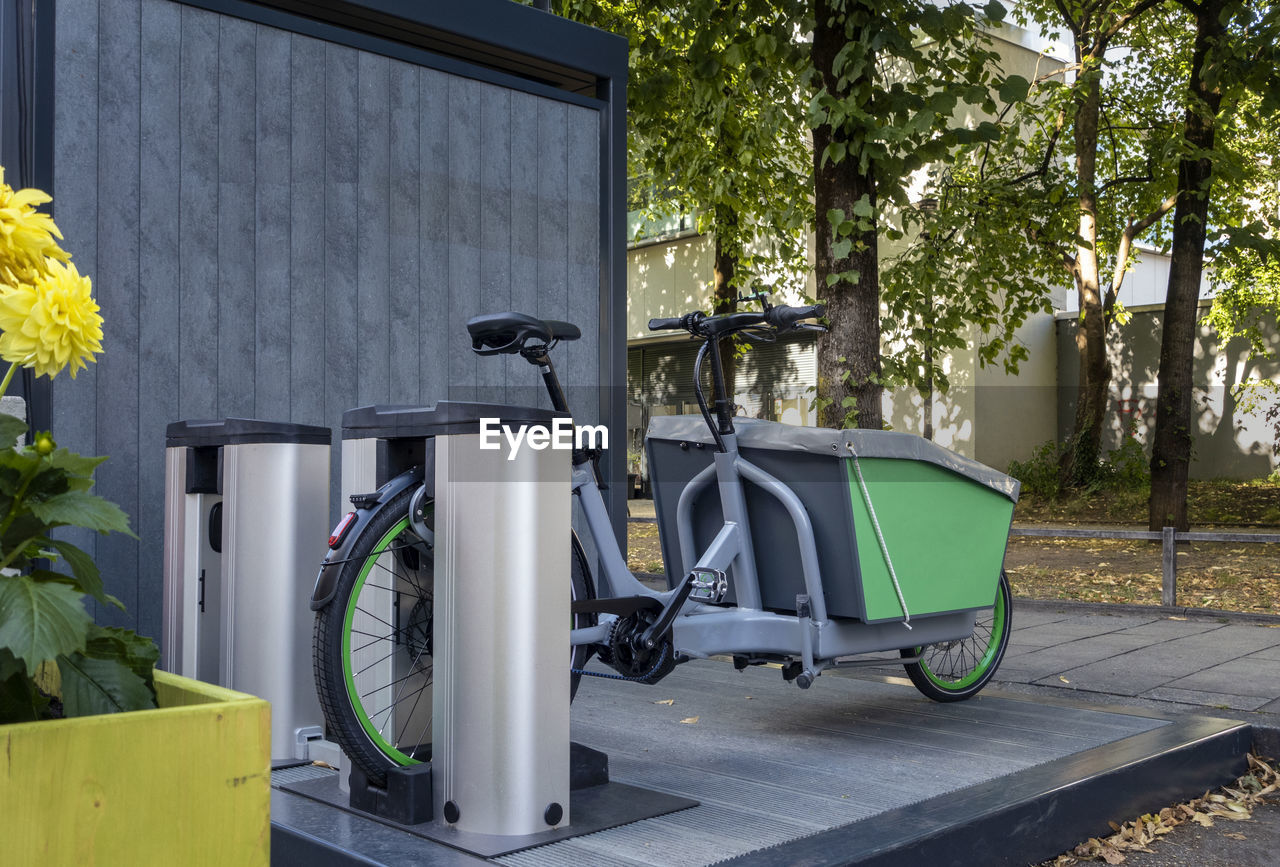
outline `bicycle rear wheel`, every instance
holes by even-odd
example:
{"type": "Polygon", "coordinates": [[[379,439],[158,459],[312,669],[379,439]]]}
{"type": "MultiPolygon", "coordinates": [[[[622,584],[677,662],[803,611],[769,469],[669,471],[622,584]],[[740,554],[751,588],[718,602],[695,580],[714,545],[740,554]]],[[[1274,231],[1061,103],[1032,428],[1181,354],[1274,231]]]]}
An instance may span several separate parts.
{"type": "Polygon", "coordinates": [[[908,676],[921,693],[935,701],[946,702],[965,700],[978,693],[991,680],[1005,653],[1011,632],[1011,596],[1007,578],[1002,570],[994,605],[991,609],[978,611],[973,634],[969,638],[902,650],[902,657],[920,656],[919,662],[903,664],[908,676]]]}
{"type": "MultiPolygon", "coordinates": [[[[411,528],[409,508],[414,489],[410,487],[380,507],[353,543],[340,572],[334,600],[318,612],[314,629],[314,665],[318,694],[330,735],[375,785],[384,785],[387,769],[431,760],[432,729],[434,555],[411,528]]],[[[576,538],[572,539],[571,582],[572,599],[591,598],[590,574],[576,538]]],[[[573,669],[586,664],[588,647],[572,648],[567,661],[573,669]]],[[[425,523],[433,527],[433,506],[427,500],[425,523]]],[[[571,696],[576,691],[578,676],[571,676],[571,696]]]]}

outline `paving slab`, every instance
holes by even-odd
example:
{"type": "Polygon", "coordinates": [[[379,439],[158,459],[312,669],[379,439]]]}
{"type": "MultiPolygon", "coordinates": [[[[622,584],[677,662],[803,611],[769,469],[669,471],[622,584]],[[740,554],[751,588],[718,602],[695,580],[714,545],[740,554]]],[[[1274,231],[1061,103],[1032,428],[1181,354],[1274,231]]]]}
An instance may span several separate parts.
{"type": "Polygon", "coordinates": [[[1072,642],[1011,655],[1006,662],[1010,669],[1038,672],[1040,677],[1067,672],[1104,660],[1108,660],[1148,646],[1150,641],[1142,636],[1128,636],[1116,633],[1106,633],[1086,640],[1078,639],[1072,642]]]}
{"type": "MultiPolygon", "coordinates": [[[[1128,696],[1135,696],[1212,667],[1256,652],[1280,643],[1280,631],[1254,626],[1236,626],[1229,629],[1223,629],[1135,647],[1121,654],[1100,655],[1096,660],[1072,669],[1071,679],[1081,686],[1096,691],[1128,696]]],[[[1097,642],[1116,640],[1113,632],[1080,643],[1093,646],[1097,642]]],[[[1058,652],[1057,648],[1037,653],[1058,652]]],[[[1021,660],[1014,665],[1026,667],[1021,660]]]]}
{"type": "Polygon", "coordinates": [[[1239,695],[1264,697],[1270,699],[1280,695],[1280,665],[1275,661],[1251,655],[1242,658],[1230,660],[1168,683],[1166,686],[1186,690],[1199,690],[1211,692],[1226,692],[1239,695]]]}
{"type": "Polygon", "coordinates": [[[1177,688],[1165,686],[1156,688],[1142,694],[1142,697],[1193,705],[1215,710],[1230,709],[1244,711],[1256,711],[1268,702],[1267,698],[1218,692],[1177,688]]]}
{"type": "Polygon", "coordinates": [[[1166,618],[1122,630],[1122,634],[1128,634],[1148,636],[1154,640],[1167,640],[1211,631],[1224,628],[1224,624],[1208,621],[1173,620],[1166,618]]]}
{"type": "Polygon", "coordinates": [[[1250,656],[1273,661],[1280,661],[1280,645],[1277,645],[1257,651],[1250,656]]]}

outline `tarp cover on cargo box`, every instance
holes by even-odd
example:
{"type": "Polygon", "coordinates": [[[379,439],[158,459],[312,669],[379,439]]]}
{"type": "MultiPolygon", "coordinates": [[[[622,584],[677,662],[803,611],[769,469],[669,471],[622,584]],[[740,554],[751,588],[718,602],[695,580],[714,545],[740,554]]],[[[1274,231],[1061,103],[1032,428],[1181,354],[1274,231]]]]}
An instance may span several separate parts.
{"type": "MultiPolygon", "coordinates": [[[[919,436],[899,432],[856,429],[839,430],[788,425],[755,419],[734,418],[739,447],[798,451],[837,457],[881,458],[923,461],[937,465],[978,482],[1008,497],[1016,503],[1020,490],[1020,482],[1014,478],[949,450],[919,436]]],[[[647,434],[651,438],[711,444],[715,441],[701,416],[683,415],[679,416],[656,416],[651,419],[647,434]]]]}

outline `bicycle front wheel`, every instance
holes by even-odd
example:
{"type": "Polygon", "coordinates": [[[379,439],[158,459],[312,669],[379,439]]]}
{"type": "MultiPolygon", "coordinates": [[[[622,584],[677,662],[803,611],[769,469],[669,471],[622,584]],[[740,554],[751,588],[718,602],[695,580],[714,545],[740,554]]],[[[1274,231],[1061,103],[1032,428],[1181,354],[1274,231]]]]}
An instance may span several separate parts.
{"type": "MultiPolygon", "coordinates": [[[[434,555],[411,527],[409,509],[414,490],[410,487],[381,506],[351,545],[351,554],[341,568],[335,598],[317,613],[314,636],[314,665],[318,694],[330,735],[375,785],[385,785],[387,769],[430,761],[432,740],[432,690],[434,682],[433,625],[434,555]]],[[[590,580],[580,548],[574,538],[571,562],[572,598],[590,598],[590,580]]],[[[566,662],[576,669],[586,662],[587,647],[573,648],[566,662]]],[[[424,515],[426,526],[434,528],[432,503],[427,501],[424,515]]]]}
{"type": "Polygon", "coordinates": [[[921,693],[935,701],[948,702],[967,699],[978,693],[993,677],[1005,653],[1011,632],[1011,595],[1006,575],[1001,571],[994,607],[978,612],[973,633],[969,638],[902,650],[902,657],[920,656],[920,661],[903,665],[909,677],[921,693]]]}

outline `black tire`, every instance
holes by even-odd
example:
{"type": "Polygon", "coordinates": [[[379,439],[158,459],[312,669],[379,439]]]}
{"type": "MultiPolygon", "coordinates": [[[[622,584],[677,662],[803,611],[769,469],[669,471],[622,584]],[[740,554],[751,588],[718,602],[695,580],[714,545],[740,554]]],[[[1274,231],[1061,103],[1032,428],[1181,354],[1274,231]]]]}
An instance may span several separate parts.
{"type": "MultiPolygon", "coordinates": [[[[409,505],[415,489],[410,487],[380,506],[350,546],[350,554],[339,575],[335,597],[317,615],[314,627],[314,673],[328,733],[375,785],[385,785],[387,769],[429,761],[431,753],[432,620],[433,556],[409,525],[409,505]]],[[[572,540],[571,583],[573,598],[593,598],[589,569],[576,536],[572,540]]],[[[570,651],[571,668],[580,668],[586,663],[590,649],[582,645],[570,651]]],[[[580,675],[571,675],[571,697],[576,691],[580,675]]],[[[576,625],[590,625],[583,614],[576,625]]],[[[432,526],[429,500],[427,526],[432,526]]]]}
{"type": "Polygon", "coordinates": [[[934,701],[947,702],[965,700],[980,692],[991,679],[1002,661],[1011,633],[1011,597],[1007,576],[1001,571],[994,607],[977,612],[973,636],[966,639],[901,650],[902,657],[920,656],[920,661],[904,665],[909,678],[921,693],[934,701]]]}

